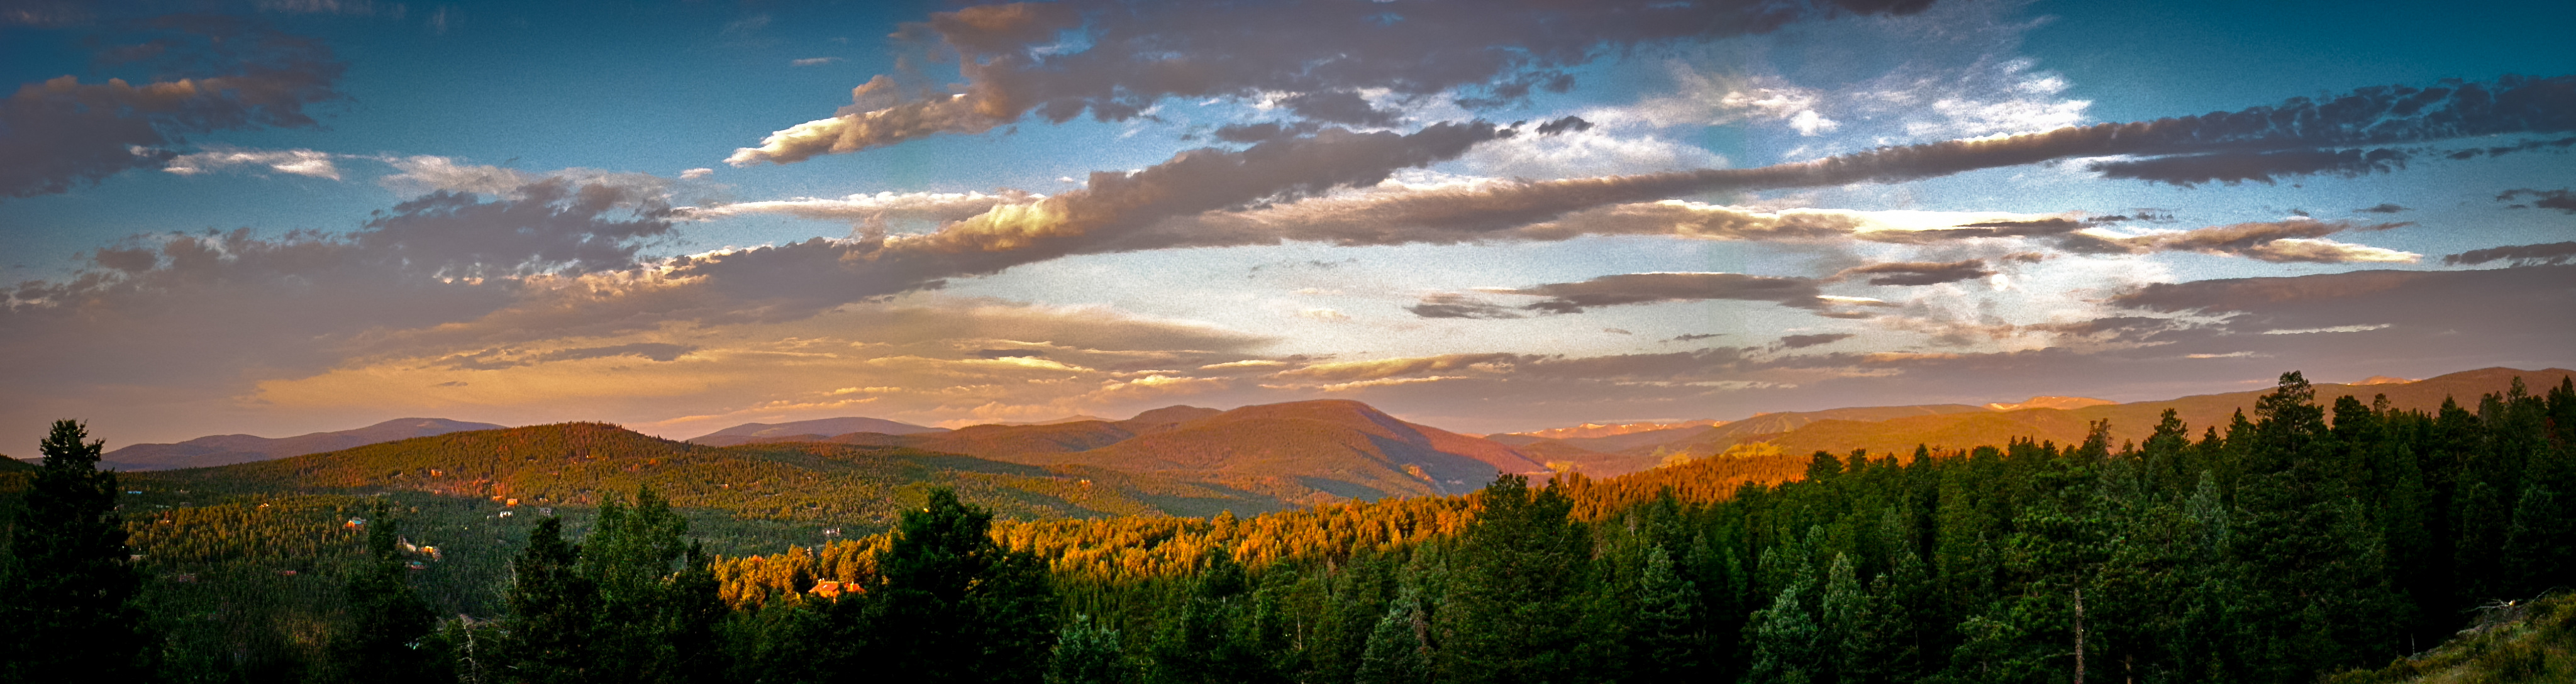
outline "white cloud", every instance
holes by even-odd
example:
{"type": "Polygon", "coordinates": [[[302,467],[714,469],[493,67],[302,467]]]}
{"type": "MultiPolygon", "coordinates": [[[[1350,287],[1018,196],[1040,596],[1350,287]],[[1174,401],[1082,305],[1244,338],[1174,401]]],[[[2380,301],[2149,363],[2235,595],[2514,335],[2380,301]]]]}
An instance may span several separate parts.
{"type": "Polygon", "coordinates": [[[796,67],[817,66],[826,65],[842,61],[844,60],[839,57],[818,57],[812,58],[795,59],[791,61],[791,65],[796,67]]]}
{"type": "MultiPolygon", "coordinates": [[[[276,172],[340,181],[341,173],[333,161],[339,155],[307,149],[276,150],[209,145],[203,151],[179,156],[170,160],[163,170],[173,174],[192,175],[238,167],[263,167],[276,172]]],[[[138,154],[146,151],[138,148],[138,154]]]]}

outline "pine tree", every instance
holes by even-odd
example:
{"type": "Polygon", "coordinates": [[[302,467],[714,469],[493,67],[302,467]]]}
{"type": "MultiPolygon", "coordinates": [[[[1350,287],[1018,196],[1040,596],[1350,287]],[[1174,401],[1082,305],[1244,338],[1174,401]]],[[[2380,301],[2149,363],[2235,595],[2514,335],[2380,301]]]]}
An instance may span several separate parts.
{"type": "Polygon", "coordinates": [[[952,490],[933,489],[924,508],[903,513],[891,546],[881,555],[879,581],[871,588],[866,629],[873,658],[868,667],[887,667],[888,671],[847,674],[870,677],[890,675],[899,680],[932,683],[1037,682],[1043,677],[1047,651],[1056,637],[1057,602],[1045,565],[1031,554],[1003,550],[989,536],[992,513],[960,502],[952,490]]]}
{"type": "Polygon", "coordinates": [[[427,682],[453,681],[452,663],[437,640],[432,638],[438,620],[435,612],[409,584],[410,571],[396,548],[401,528],[386,505],[379,501],[371,509],[367,524],[367,560],[347,582],[347,601],[350,617],[333,640],[328,666],[335,671],[337,682],[427,682]]]}
{"type": "Polygon", "coordinates": [[[512,583],[505,595],[511,618],[504,659],[511,678],[531,684],[581,684],[615,681],[602,675],[594,659],[595,638],[603,626],[599,624],[599,592],[595,583],[579,569],[581,548],[563,539],[560,518],[547,517],[531,529],[528,546],[512,563],[512,583]]]}
{"type": "Polygon", "coordinates": [[[1425,684],[1431,681],[1433,673],[1430,646],[1427,642],[1429,626],[1419,600],[1408,592],[1391,603],[1389,608],[1370,633],[1361,661],[1354,674],[1354,684],[1425,684]]]}
{"type": "Polygon", "coordinates": [[[1804,595],[1812,590],[1812,580],[1802,580],[1782,590],[1769,607],[1754,614],[1750,629],[1753,646],[1753,658],[1745,681],[1749,684],[1811,684],[1815,679],[1820,643],[1820,630],[1803,605],[1804,595]]]}
{"type": "Polygon", "coordinates": [[[1456,573],[1450,596],[1435,617],[1443,619],[1439,669],[1443,681],[1516,683],[1570,681],[1586,678],[1587,666],[1579,628],[1585,621],[1581,581],[1589,567],[1589,538],[1580,525],[1570,520],[1571,501],[1555,486],[1533,492],[1521,476],[1503,475],[1479,494],[1482,508],[1463,535],[1453,561],[1456,573]]]}
{"type": "Polygon", "coordinates": [[[128,535],[116,510],[117,475],[96,469],[104,442],[87,440],[85,425],[71,420],[56,421],[40,444],[43,465],[30,482],[6,547],[11,553],[0,557],[0,682],[145,681],[154,668],[155,636],[145,627],[145,615],[136,602],[141,580],[131,564],[128,535]]]}
{"type": "Polygon", "coordinates": [[[1694,583],[1682,577],[1669,553],[1659,544],[1648,549],[1638,586],[1632,638],[1635,651],[1631,668],[1632,682],[1694,682],[1705,678],[1698,610],[1702,601],[1694,583]]]}
{"type": "Polygon", "coordinates": [[[1133,675],[1133,669],[1120,645],[1119,631],[1098,626],[1089,616],[1077,616],[1061,628],[1051,656],[1045,680],[1046,684],[1125,684],[1133,675]]]}

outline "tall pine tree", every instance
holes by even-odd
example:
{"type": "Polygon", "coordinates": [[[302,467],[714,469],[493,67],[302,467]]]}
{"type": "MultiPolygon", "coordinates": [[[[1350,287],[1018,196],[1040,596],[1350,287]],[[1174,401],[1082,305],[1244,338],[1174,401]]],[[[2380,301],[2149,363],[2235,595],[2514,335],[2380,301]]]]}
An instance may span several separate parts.
{"type": "Polygon", "coordinates": [[[84,424],[57,420],[40,444],[42,467],[32,478],[8,544],[11,553],[0,557],[0,682],[50,683],[83,681],[136,682],[150,679],[157,642],[136,602],[141,580],[131,564],[127,533],[116,509],[117,475],[97,470],[104,442],[88,440],[84,424]]]}

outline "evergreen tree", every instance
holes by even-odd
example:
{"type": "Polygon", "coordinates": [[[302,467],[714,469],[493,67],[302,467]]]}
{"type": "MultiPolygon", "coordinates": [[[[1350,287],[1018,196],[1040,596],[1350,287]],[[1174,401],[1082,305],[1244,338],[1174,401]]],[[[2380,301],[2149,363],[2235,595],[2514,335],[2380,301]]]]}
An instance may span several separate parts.
{"type": "Polygon", "coordinates": [[[1419,601],[1409,593],[1395,600],[1370,633],[1364,653],[1352,680],[1357,684],[1426,684],[1431,681],[1433,673],[1428,640],[1429,625],[1419,601]]]}
{"type": "Polygon", "coordinates": [[[1669,553],[1660,544],[1649,548],[1638,585],[1632,640],[1634,650],[1630,682],[1695,682],[1705,678],[1701,651],[1703,647],[1698,610],[1702,602],[1694,583],[1682,577],[1669,553]]]}
{"type": "Polygon", "coordinates": [[[1802,580],[1782,590],[1769,607],[1754,614],[1749,630],[1753,646],[1753,656],[1745,682],[1749,684],[1809,684],[1817,682],[1815,671],[1820,654],[1820,630],[1803,605],[1804,595],[1812,591],[1812,581],[1802,580]]]}
{"type": "Polygon", "coordinates": [[[505,596],[510,614],[509,637],[505,645],[503,676],[509,681],[531,684],[585,684],[616,681],[603,675],[594,658],[599,616],[599,589],[579,567],[581,548],[563,539],[560,518],[547,517],[530,531],[528,547],[512,561],[512,582],[505,596]]]}
{"type": "Polygon", "coordinates": [[[1557,486],[1532,491],[1523,477],[1505,474],[1483,490],[1479,499],[1482,509],[1464,533],[1454,559],[1455,584],[1437,616],[1445,621],[1439,648],[1441,679],[1454,682],[1493,682],[1505,684],[1572,681],[1586,678],[1588,664],[1579,629],[1585,622],[1580,582],[1588,569],[1590,539],[1581,526],[1570,519],[1571,502],[1557,486]]]}
{"type": "Polygon", "coordinates": [[[333,640],[328,664],[339,682],[423,683],[455,680],[451,660],[433,634],[438,622],[435,612],[410,585],[409,570],[397,547],[401,528],[386,505],[379,501],[371,508],[367,524],[367,561],[348,579],[346,600],[350,617],[333,640]]]}
{"type": "Polygon", "coordinates": [[[1120,645],[1119,631],[1098,626],[1087,616],[1077,616],[1061,628],[1050,659],[1045,679],[1046,684],[1125,684],[1133,675],[1133,669],[1120,645]]]}
{"type": "Polygon", "coordinates": [[[849,672],[845,676],[873,679],[890,674],[900,680],[931,683],[1037,682],[1043,677],[1047,653],[1056,637],[1057,601],[1044,564],[1031,554],[1002,550],[989,535],[992,513],[960,502],[952,490],[933,489],[924,508],[903,513],[891,546],[879,558],[880,579],[871,587],[866,629],[873,658],[865,666],[891,671],[849,672]]]}
{"type": "Polygon", "coordinates": [[[0,682],[146,681],[151,675],[157,638],[148,630],[137,600],[141,579],[133,568],[122,518],[117,512],[118,476],[97,469],[104,442],[88,440],[84,423],[57,420],[39,446],[43,464],[29,483],[6,545],[10,553],[0,557],[0,682]]]}

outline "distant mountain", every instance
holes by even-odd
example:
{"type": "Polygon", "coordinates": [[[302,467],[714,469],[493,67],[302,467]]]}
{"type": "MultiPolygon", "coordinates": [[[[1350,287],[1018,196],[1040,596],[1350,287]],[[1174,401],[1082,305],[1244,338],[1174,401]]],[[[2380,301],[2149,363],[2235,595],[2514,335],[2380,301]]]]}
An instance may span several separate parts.
{"type": "MultiPolygon", "coordinates": [[[[1919,443],[1940,451],[2004,444],[2014,438],[2031,438],[2065,444],[2081,442],[2093,421],[2108,420],[2113,444],[2143,440],[2155,428],[2163,411],[2171,408],[2196,437],[2210,427],[2224,428],[2236,410],[2252,411],[2256,399],[2272,390],[2268,389],[2184,397],[2170,400],[2094,405],[2069,409],[2039,408],[2008,411],[1975,410],[1872,419],[1836,416],[1761,433],[1731,432],[1709,435],[1682,447],[1690,454],[1706,455],[1740,444],[1769,443],[1790,454],[1865,449],[1881,454],[1911,454],[1919,443]]],[[[2474,411],[2482,395],[2505,392],[2517,376],[2536,395],[2576,374],[2566,369],[2525,370],[2490,368],[2449,374],[2418,381],[2313,384],[2319,404],[2329,407],[2340,397],[2351,396],[2367,404],[2384,394],[2392,407],[2405,410],[2436,410],[2447,397],[2474,411]]],[[[1729,430],[1753,421],[1742,421],[1720,429],[1729,430]]]]}
{"type": "Polygon", "coordinates": [[[464,431],[500,429],[500,425],[433,418],[400,418],[357,429],[333,432],[321,432],[275,439],[239,434],[202,437],[173,444],[146,443],[130,445],[107,452],[102,457],[102,467],[130,471],[162,470],[227,465],[333,451],[371,444],[464,431]]]}
{"type": "Polygon", "coordinates": [[[1578,464],[1589,473],[1626,472],[1638,468],[1586,459],[1616,458],[1576,448],[1559,448],[1539,457],[1504,444],[1401,421],[1359,402],[1326,400],[1250,406],[1229,411],[1183,406],[1154,409],[1123,421],[1081,421],[1034,425],[976,425],[943,433],[901,435],[873,432],[836,435],[827,438],[793,437],[761,438],[762,442],[800,441],[920,449],[1023,464],[1090,467],[1213,482],[1290,500],[1316,501],[1463,492],[1483,486],[1499,472],[1544,473],[1550,460],[1578,464]]]}
{"type": "Polygon", "coordinates": [[[1545,473],[1547,466],[1503,444],[1402,421],[1357,401],[1319,400],[1248,406],[1182,422],[1099,448],[1062,453],[995,456],[1021,462],[1093,466],[1134,472],[1196,475],[1232,485],[1282,493],[1309,488],[1339,497],[1367,500],[1388,496],[1456,493],[1480,488],[1498,473],[1545,473]]]}
{"type": "Polygon", "coordinates": [[[1712,427],[1722,424],[1726,421],[1712,420],[1694,420],[1671,423],[1639,423],[1607,424],[1587,423],[1572,427],[1557,428],[1517,433],[1505,433],[1509,436],[1548,439],[1595,438],[1617,436],[1646,432],[1659,432],[1696,427],[1712,427]]]}
{"type": "Polygon", "coordinates": [[[773,424],[761,423],[745,423],[684,441],[713,446],[725,446],[762,441],[817,441],[827,436],[864,432],[899,435],[946,432],[944,428],[928,427],[882,419],[862,417],[840,417],[773,424]]]}
{"type": "Polygon", "coordinates": [[[1276,499],[1179,479],[1074,466],[1038,466],[909,449],[806,443],[714,447],[659,439],[606,424],[570,423],[438,435],[325,453],[214,468],[135,474],[132,486],[159,496],[296,492],[316,494],[406,490],[525,506],[592,505],[609,495],[631,496],[638,486],[650,486],[678,506],[725,510],[738,517],[829,524],[885,525],[907,505],[918,505],[925,488],[942,485],[1009,518],[1038,519],[1116,515],[1210,515],[1224,509],[1249,514],[1287,507],[1276,499]]]}
{"type": "Polygon", "coordinates": [[[986,423],[990,425],[1015,426],[1027,426],[1050,425],[1068,423],[1093,421],[1104,422],[1112,422],[1112,419],[1081,414],[1044,421],[1027,421],[986,423]]]}
{"type": "Polygon", "coordinates": [[[1997,411],[2011,411],[2042,408],[2049,409],[2073,409],[2119,403],[2108,400],[2080,397],[2048,396],[2035,396],[2025,401],[2012,403],[1989,403],[1984,405],[1986,409],[1997,411]]]}

